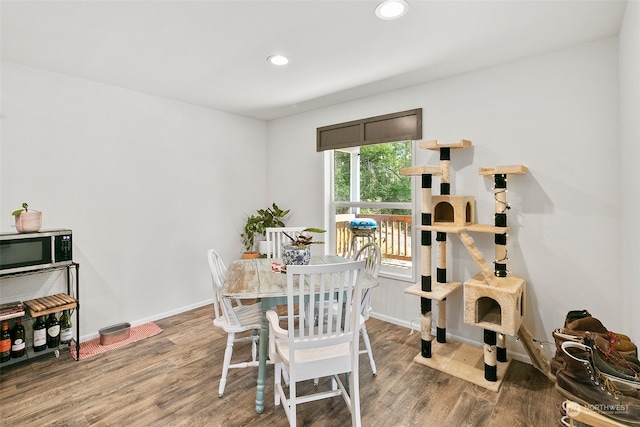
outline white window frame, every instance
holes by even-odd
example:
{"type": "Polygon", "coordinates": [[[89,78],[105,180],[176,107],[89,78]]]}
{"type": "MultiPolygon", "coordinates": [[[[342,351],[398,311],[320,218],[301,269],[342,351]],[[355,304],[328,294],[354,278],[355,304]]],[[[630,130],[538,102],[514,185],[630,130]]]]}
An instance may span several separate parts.
{"type": "MultiPolygon", "coordinates": [[[[407,282],[415,283],[420,268],[419,243],[419,236],[415,228],[419,216],[418,197],[418,188],[416,178],[411,176],[411,188],[412,200],[408,202],[382,202],[378,203],[368,202],[351,202],[335,201],[333,176],[334,178],[334,150],[324,150],[324,173],[325,217],[324,222],[327,233],[327,243],[325,247],[325,252],[334,254],[336,246],[336,234],[335,213],[337,207],[380,208],[403,209],[411,209],[412,215],[412,234],[411,243],[412,265],[410,269],[382,265],[380,271],[379,276],[407,282]]],[[[412,166],[415,166],[416,149],[417,143],[413,139],[411,143],[412,151],[412,166]]]]}

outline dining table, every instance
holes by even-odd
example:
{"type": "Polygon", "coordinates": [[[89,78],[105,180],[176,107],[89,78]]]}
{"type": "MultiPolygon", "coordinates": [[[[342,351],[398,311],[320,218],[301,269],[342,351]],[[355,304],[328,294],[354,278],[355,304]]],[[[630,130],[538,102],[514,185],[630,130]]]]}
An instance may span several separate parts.
{"type": "MultiPolygon", "coordinates": [[[[237,259],[229,265],[223,285],[222,295],[225,297],[245,299],[254,299],[262,301],[262,317],[259,341],[259,359],[256,392],[256,405],[255,409],[257,413],[262,413],[264,409],[266,368],[268,355],[268,348],[269,326],[266,316],[266,312],[276,306],[287,304],[287,274],[276,268],[282,264],[282,259],[278,258],[237,259]]],[[[347,262],[352,260],[336,255],[324,255],[320,256],[312,256],[309,263],[313,265],[340,263],[347,262]]],[[[372,288],[378,286],[378,279],[373,277],[369,273],[365,273],[362,284],[364,289],[372,288]]]]}

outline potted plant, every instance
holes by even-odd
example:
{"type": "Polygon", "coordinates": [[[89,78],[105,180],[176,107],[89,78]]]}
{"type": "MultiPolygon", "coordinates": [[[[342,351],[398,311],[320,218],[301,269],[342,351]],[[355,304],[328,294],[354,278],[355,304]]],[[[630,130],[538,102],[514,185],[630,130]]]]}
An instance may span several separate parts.
{"type": "Polygon", "coordinates": [[[306,228],[301,232],[297,232],[292,236],[285,232],[282,232],[292,241],[284,245],[282,255],[284,265],[308,265],[311,257],[310,245],[315,244],[322,244],[322,241],[314,241],[313,236],[306,233],[323,233],[327,231],[319,228],[306,228]]]}
{"type": "Polygon", "coordinates": [[[256,214],[248,216],[241,236],[242,242],[245,249],[243,253],[243,258],[258,258],[259,252],[255,250],[255,246],[256,238],[265,235],[266,228],[271,227],[284,227],[283,218],[289,213],[290,209],[284,210],[280,209],[274,202],[271,206],[265,209],[258,209],[256,214]]]}
{"type": "Polygon", "coordinates": [[[15,219],[15,224],[16,228],[19,233],[36,232],[40,230],[42,222],[42,213],[33,209],[29,210],[28,205],[26,202],[22,204],[22,208],[11,212],[15,219]]]}

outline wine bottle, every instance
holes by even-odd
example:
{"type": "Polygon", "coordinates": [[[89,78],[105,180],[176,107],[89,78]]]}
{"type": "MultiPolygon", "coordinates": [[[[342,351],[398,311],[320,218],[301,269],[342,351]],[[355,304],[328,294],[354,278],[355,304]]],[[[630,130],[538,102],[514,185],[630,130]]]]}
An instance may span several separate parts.
{"type": "Polygon", "coordinates": [[[60,340],[60,324],[54,313],[51,313],[48,318],[46,324],[47,335],[46,338],[47,343],[47,347],[52,348],[58,347],[60,340]]]}
{"type": "Polygon", "coordinates": [[[26,347],[25,334],[25,328],[21,323],[21,319],[17,318],[14,326],[11,333],[12,340],[11,349],[11,358],[19,358],[24,356],[26,347]]]}
{"type": "Polygon", "coordinates": [[[33,348],[34,352],[44,351],[47,347],[47,338],[46,325],[43,316],[39,316],[36,320],[33,325],[33,348]]]}
{"type": "Polygon", "coordinates": [[[60,320],[60,343],[66,344],[70,343],[73,337],[73,329],[72,324],[71,317],[68,310],[64,310],[62,315],[59,320],[60,320]]]}
{"type": "Polygon", "coordinates": [[[0,363],[9,361],[11,357],[11,345],[12,341],[11,339],[11,335],[9,331],[8,322],[2,322],[2,328],[0,334],[0,363]]]}

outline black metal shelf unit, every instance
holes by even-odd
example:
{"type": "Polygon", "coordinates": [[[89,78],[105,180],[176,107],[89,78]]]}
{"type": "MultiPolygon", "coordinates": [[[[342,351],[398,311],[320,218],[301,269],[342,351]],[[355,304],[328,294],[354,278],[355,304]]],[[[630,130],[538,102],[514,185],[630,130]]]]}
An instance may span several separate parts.
{"type": "MultiPolygon", "coordinates": [[[[37,269],[24,272],[4,274],[0,273],[0,279],[5,279],[45,273],[60,270],[66,270],[66,291],[68,295],[73,295],[76,301],[75,309],[75,338],[70,344],[62,344],[55,348],[49,348],[40,352],[35,352],[29,348],[23,357],[17,358],[13,358],[8,361],[1,364],[0,369],[16,364],[26,362],[53,353],[58,355],[60,350],[69,348],[75,344],[76,360],[80,360],[80,341],[79,337],[80,329],[80,309],[79,286],[79,264],[74,262],[67,265],[37,269]],[[76,273],[73,276],[72,272],[76,273]]],[[[59,311],[55,307],[43,312],[30,312],[29,308],[25,307],[25,315],[28,313],[33,317],[41,315],[59,311]]]]}

